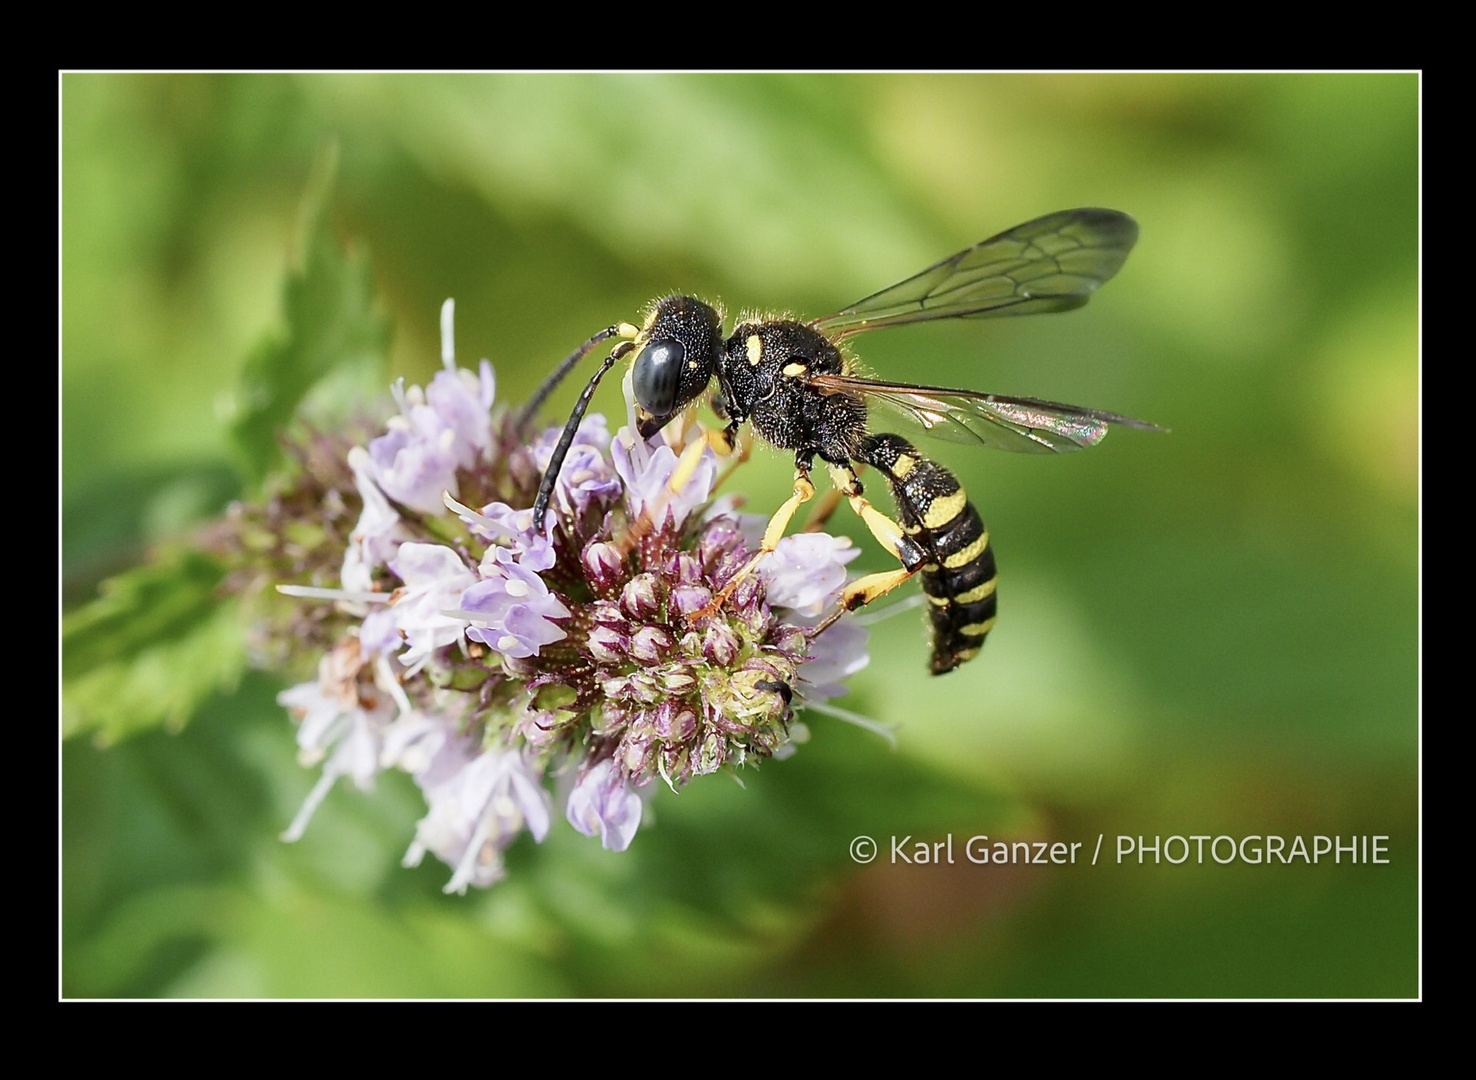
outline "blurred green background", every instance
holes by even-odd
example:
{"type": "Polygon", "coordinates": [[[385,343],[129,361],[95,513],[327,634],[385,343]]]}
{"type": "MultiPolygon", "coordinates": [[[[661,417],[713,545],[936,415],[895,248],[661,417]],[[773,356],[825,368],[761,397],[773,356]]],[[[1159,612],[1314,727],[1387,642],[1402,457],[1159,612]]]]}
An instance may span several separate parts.
{"type": "MultiPolygon", "coordinates": [[[[575,343],[667,291],[699,292],[737,310],[832,311],[985,236],[1051,210],[1094,204],[1132,212],[1143,235],[1125,270],[1080,313],[903,329],[859,339],[856,350],[876,373],[1092,405],[1154,420],[1172,435],[1119,431],[1090,454],[1044,459],[927,443],[966,484],[989,524],[1002,575],[1000,621],[980,659],[941,680],[925,675],[926,635],[915,610],[873,626],[872,662],[840,705],[898,726],[898,746],[811,712],[812,739],[790,760],[660,793],[631,851],[615,856],[558,822],[544,845],[519,840],[504,884],[463,897],[444,897],[445,866],[398,867],[423,803],[405,777],[385,775],[372,797],[340,785],[297,846],[276,840],[315,778],[299,766],[274,677],[254,672],[177,710],[169,731],[62,741],[61,993],[71,996],[1411,996],[1418,984],[1418,77],[1411,75],[1255,76],[64,76],[62,80],[63,607],[76,611],[104,580],[218,511],[241,490],[225,430],[244,362],[258,341],[282,327],[281,293],[299,202],[320,145],[337,140],[336,232],[371,267],[379,306],[394,326],[387,365],[364,384],[425,380],[438,364],[438,304],[455,296],[459,360],[492,359],[501,401],[518,402],[575,343]],[[1388,835],[1388,865],[1115,865],[1117,835],[1388,835]],[[972,835],[1084,843],[1077,866],[971,866],[961,845],[972,835]],[[891,865],[891,836],[934,842],[953,835],[955,865],[891,865]],[[847,844],[865,833],[883,844],[874,865],[853,863],[847,844]]],[[[789,463],[763,452],[738,485],[765,514],[788,493],[789,463]]],[[[188,666],[177,658],[151,675],[164,688],[188,666]]],[[[620,414],[612,379],[596,407],[620,414]]],[[[842,510],[835,530],[865,532],[842,510]]]]}

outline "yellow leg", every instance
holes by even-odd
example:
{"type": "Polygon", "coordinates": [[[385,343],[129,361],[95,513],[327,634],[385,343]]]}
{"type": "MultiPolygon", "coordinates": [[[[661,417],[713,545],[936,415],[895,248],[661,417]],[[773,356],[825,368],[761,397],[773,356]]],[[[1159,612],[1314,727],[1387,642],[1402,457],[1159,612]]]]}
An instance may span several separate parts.
{"type": "Polygon", "coordinates": [[[864,496],[856,472],[852,468],[830,465],[829,469],[838,490],[847,497],[853,510],[862,520],[880,544],[897,558],[909,572],[914,571],[925,561],[926,555],[918,543],[907,535],[899,523],[878,511],[864,496]]]}
{"type": "Polygon", "coordinates": [[[806,469],[796,468],[793,493],[772,517],[766,530],[760,549],[728,582],[712,601],[688,620],[692,622],[711,616],[717,612],[742,582],[753,572],[764,557],[774,551],[798,508],[802,504],[810,501],[815,496],[815,490],[806,469]]]}
{"type": "Polygon", "coordinates": [[[704,437],[719,457],[727,457],[736,450],[740,451],[740,463],[747,460],[751,451],[751,442],[737,437],[737,430],[731,426],[719,428],[704,428],[704,437]]]}
{"type": "Polygon", "coordinates": [[[848,584],[843,591],[840,601],[841,610],[852,611],[866,605],[885,595],[910,579],[918,571],[901,568],[894,570],[870,574],[848,584]]]}
{"type": "Polygon", "coordinates": [[[797,469],[794,480],[793,493],[772,517],[764,535],[760,555],[775,551],[778,542],[783,536],[794,514],[799,506],[810,501],[815,496],[815,489],[806,471],[797,469]]]}
{"type": "Polygon", "coordinates": [[[834,624],[846,612],[853,611],[878,599],[908,581],[917,573],[917,569],[900,568],[895,570],[876,573],[860,578],[846,586],[836,609],[815,627],[812,636],[820,634],[834,624]]]}
{"type": "Polygon", "coordinates": [[[836,609],[816,626],[813,633],[817,635],[832,626],[844,613],[855,610],[880,598],[912,578],[926,564],[927,554],[914,538],[909,536],[898,522],[881,513],[864,497],[858,477],[853,468],[831,465],[829,469],[837,491],[848,499],[855,513],[862,519],[879,543],[902,563],[902,568],[867,575],[848,584],[843,591],[836,609]]]}

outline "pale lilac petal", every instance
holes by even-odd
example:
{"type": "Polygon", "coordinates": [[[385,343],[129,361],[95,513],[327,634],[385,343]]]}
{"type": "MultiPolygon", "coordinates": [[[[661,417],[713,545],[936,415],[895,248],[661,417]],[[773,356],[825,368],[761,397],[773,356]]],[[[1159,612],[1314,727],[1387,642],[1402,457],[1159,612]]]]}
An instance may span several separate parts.
{"type": "MultiPolygon", "coordinates": [[[[592,413],[582,420],[561,468],[555,487],[553,504],[561,509],[566,516],[581,514],[594,502],[609,503],[618,498],[623,489],[604,452],[610,438],[604,416],[592,413]]],[[[540,472],[546,471],[562,432],[562,427],[551,427],[543,432],[531,447],[535,464],[540,472]]]]}
{"type": "Polygon", "coordinates": [[[442,429],[453,433],[447,449],[451,457],[460,468],[472,468],[492,445],[490,410],[495,386],[489,363],[483,359],[481,379],[465,370],[443,370],[435,375],[425,392],[427,414],[416,414],[417,427],[438,440],[442,429]]]}
{"type": "Polygon", "coordinates": [[[489,562],[516,563],[536,572],[550,569],[558,561],[552,538],[552,530],[557,518],[551,509],[546,517],[545,531],[541,534],[532,529],[532,508],[516,510],[500,502],[487,505],[478,513],[456,504],[453,508],[474,531],[487,539],[511,541],[511,548],[492,547],[483,558],[484,573],[489,562]]]}
{"type": "Polygon", "coordinates": [[[798,696],[807,701],[822,701],[847,694],[846,680],[869,664],[868,641],[869,631],[847,616],[815,638],[811,644],[811,657],[797,668],[798,683],[794,688],[798,696]]]}
{"type": "Polygon", "coordinates": [[[374,467],[374,478],[389,497],[410,508],[423,513],[436,514],[443,510],[442,492],[457,493],[456,460],[453,451],[453,433],[448,429],[442,435],[408,431],[402,428],[397,428],[370,442],[368,452],[374,467]]]}
{"type": "Polygon", "coordinates": [[[347,776],[361,789],[368,789],[381,768],[379,757],[385,732],[394,714],[393,699],[357,679],[357,643],[339,648],[322,660],[318,682],[301,684],[281,693],[277,700],[299,719],[298,739],[300,761],[307,766],[322,761],[322,774],[282,838],[290,843],[300,838],[318,807],[339,777],[347,776]],[[344,670],[346,656],[354,657],[352,672],[344,670]]]}
{"type": "Polygon", "coordinates": [[[406,650],[398,658],[409,674],[418,671],[436,650],[461,641],[467,622],[440,613],[458,608],[461,594],[476,582],[476,577],[452,548],[437,544],[406,543],[402,545],[390,568],[405,584],[405,588],[388,610],[393,613],[396,629],[406,642],[406,650]]]}
{"type": "Polygon", "coordinates": [[[834,604],[846,582],[846,565],[861,553],[846,537],[833,537],[823,533],[800,533],[782,538],[773,552],[759,563],[758,573],[765,581],[769,606],[787,608],[806,616],[817,616],[834,604]]]}
{"type": "Polygon", "coordinates": [[[427,849],[455,869],[446,892],[464,892],[469,885],[488,886],[503,876],[501,853],[526,826],[540,840],[547,832],[551,800],[539,782],[539,773],[518,751],[494,747],[472,756],[438,782],[423,787],[430,810],[417,826],[416,838],[404,860],[408,865],[416,864],[427,849]]]}
{"type": "Polygon", "coordinates": [[[671,492],[668,485],[679,461],[677,452],[663,443],[651,445],[659,436],[648,442],[637,440],[630,446],[618,435],[611,443],[610,451],[616,472],[624,483],[627,505],[632,515],[648,511],[654,515],[659,507],[666,507],[658,524],[668,521],[681,525],[692,511],[707,501],[717,474],[717,455],[706,447],[692,475],[678,492],[671,492]]]}
{"type": "Polygon", "coordinates": [[[378,607],[366,616],[360,629],[359,636],[360,642],[366,656],[393,654],[403,646],[404,640],[399,633],[398,616],[392,605],[378,607]]]}
{"type": "Polygon", "coordinates": [[[606,759],[582,773],[569,796],[566,807],[566,817],[572,826],[586,836],[600,836],[604,849],[615,851],[627,850],[639,827],[643,810],[643,802],[640,796],[615,767],[612,759],[606,759]]]}
{"type": "Polygon", "coordinates": [[[370,591],[373,583],[373,571],[386,565],[396,552],[406,534],[401,519],[372,478],[374,467],[369,454],[362,447],[355,447],[348,453],[348,462],[354,474],[356,487],[363,503],[361,515],[350,536],[341,571],[341,583],[344,589],[359,592],[370,591]]]}

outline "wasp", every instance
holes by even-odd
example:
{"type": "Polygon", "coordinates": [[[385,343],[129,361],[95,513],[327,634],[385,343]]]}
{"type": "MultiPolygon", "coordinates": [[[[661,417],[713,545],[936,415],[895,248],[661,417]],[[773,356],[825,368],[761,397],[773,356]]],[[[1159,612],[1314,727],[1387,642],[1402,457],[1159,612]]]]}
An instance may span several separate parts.
{"type": "Polygon", "coordinates": [[[632,355],[631,376],[640,435],[649,439],[711,389],[710,405],[727,426],[707,436],[720,452],[732,452],[744,422],[769,444],[795,454],[794,492],[770,519],[760,550],[698,618],[719,608],[744,577],[778,544],[797,509],[816,495],[810,476],[817,458],[825,464],[837,489],[901,567],[863,577],[847,585],[838,608],[818,629],[920,574],[933,628],[932,673],[949,672],[977,654],[995,620],[997,574],[987,529],[957,478],[899,435],[872,432],[868,421],[873,404],[888,406],[940,437],[1018,452],[1061,453],[1095,446],[1113,425],[1160,431],[1156,425],[1114,413],[1048,401],[921,384],[877,380],[857,374],[844,342],[867,331],[944,319],[994,317],[1065,311],[1079,307],[1121,268],[1139,235],[1134,218],[1111,209],[1081,208],[1046,215],[991,237],[830,315],[807,321],[770,317],[740,321],[725,338],[719,309],[692,296],[676,295],[655,302],[641,327],[623,322],[600,331],[562,362],[530,401],[519,422],[526,423],[555,386],[602,340],[622,338],[587,383],[557,445],[534,504],[534,521],[543,521],[562,462],[600,380],[619,360],[632,355]],[[886,480],[898,511],[896,521],[879,512],[865,496],[856,466],[871,466],[886,480]]]}

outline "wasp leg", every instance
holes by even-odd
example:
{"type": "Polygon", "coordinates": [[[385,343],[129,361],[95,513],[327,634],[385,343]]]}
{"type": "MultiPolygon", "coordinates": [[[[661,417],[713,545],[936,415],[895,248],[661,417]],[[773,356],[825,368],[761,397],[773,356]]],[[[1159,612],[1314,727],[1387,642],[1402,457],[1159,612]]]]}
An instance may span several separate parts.
{"type": "Polygon", "coordinates": [[[817,636],[838,621],[842,615],[871,603],[908,581],[920,570],[921,566],[910,569],[903,568],[870,574],[850,583],[844,588],[836,609],[814,627],[812,637],[817,636]]]}
{"type": "Polygon", "coordinates": [[[720,458],[732,455],[731,460],[714,481],[711,491],[715,494],[741,466],[750,459],[754,440],[750,433],[740,433],[738,424],[735,422],[720,430],[708,430],[707,435],[708,441],[720,458]]]}
{"type": "Polygon", "coordinates": [[[864,496],[862,486],[854,469],[849,465],[839,466],[830,463],[829,470],[837,488],[849,501],[854,512],[861,518],[878,542],[899,560],[909,575],[917,571],[927,560],[927,553],[919,543],[907,534],[898,522],[877,510],[864,496]]]}
{"type": "Polygon", "coordinates": [[[717,455],[721,457],[731,456],[737,449],[740,455],[734,466],[745,462],[751,453],[751,442],[744,442],[739,439],[739,423],[730,421],[724,428],[719,429],[709,428],[704,430],[704,437],[717,455]]]}
{"type": "Polygon", "coordinates": [[[760,549],[728,582],[710,603],[690,617],[689,623],[711,616],[717,612],[737,588],[756,568],[764,557],[775,550],[799,506],[810,501],[815,496],[815,489],[809,477],[810,462],[797,459],[792,496],[775,512],[767,526],[760,549]]]}
{"type": "Polygon", "coordinates": [[[837,608],[813,629],[816,635],[831,627],[844,613],[858,609],[885,595],[910,579],[927,565],[928,554],[916,540],[909,536],[898,522],[878,511],[864,496],[862,487],[855,471],[850,465],[838,465],[831,463],[828,467],[838,492],[849,500],[853,510],[865,523],[876,539],[903,564],[901,568],[867,575],[848,584],[842,592],[837,608]]]}

